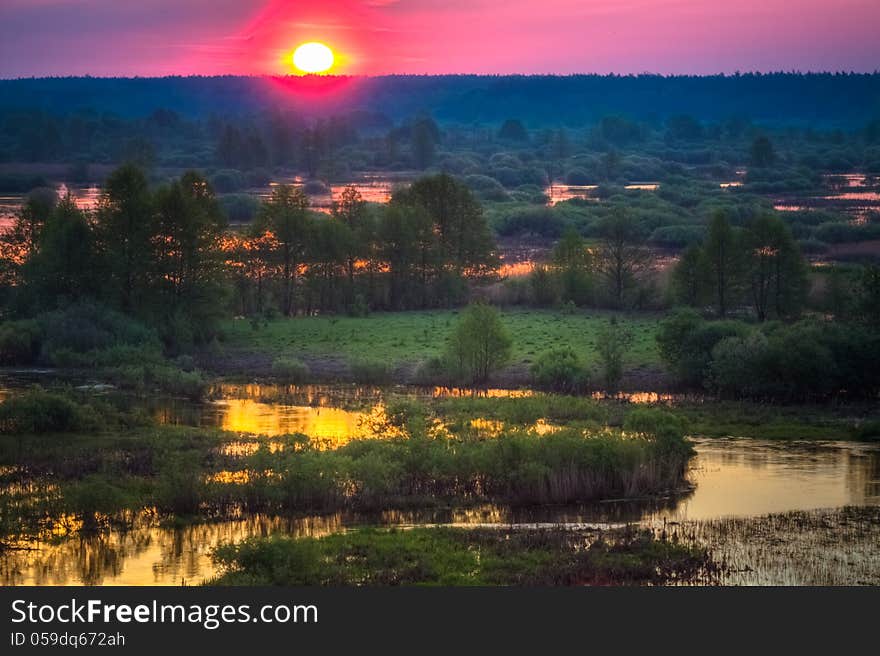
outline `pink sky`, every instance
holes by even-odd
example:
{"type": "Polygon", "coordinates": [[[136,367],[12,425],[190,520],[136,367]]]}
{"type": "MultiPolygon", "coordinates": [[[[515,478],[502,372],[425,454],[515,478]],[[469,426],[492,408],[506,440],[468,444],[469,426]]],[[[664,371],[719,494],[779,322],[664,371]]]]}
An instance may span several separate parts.
{"type": "Polygon", "coordinates": [[[320,39],[340,53],[340,65],[333,71],[342,74],[431,73],[705,73],[790,70],[873,71],[880,69],[880,0],[744,0],[726,3],[703,0],[140,0],[0,0],[0,77],[59,75],[279,74],[292,72],[285,58],[299,42],[320,39]]]}

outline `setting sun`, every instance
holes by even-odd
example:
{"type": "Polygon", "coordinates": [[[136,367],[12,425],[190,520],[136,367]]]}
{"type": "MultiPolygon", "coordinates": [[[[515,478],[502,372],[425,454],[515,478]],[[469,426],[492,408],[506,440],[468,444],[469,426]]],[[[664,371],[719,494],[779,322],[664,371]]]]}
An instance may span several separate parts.
{"type": "Polygon", "coordinates": [[[295,67],[299,70],[305,73],[320,73],[328,71],[334,65],[334,53],[329,47],[322,43],[316,42],[308,42],[297,47],[293,54],[293,62],[295,67]]]}

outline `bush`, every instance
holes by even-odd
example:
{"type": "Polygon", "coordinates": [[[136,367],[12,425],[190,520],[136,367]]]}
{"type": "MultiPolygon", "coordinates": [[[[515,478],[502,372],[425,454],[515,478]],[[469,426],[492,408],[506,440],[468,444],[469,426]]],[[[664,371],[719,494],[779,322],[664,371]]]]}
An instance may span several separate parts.
{"type": "Polygon", "coordinates": [[[722,321],[708,322],[702,319],[698,313],[689,309],[679,309],[661,322],[656,338],[661,356],[679,382],[693,386],[702,386],[712,359],[712,350],[724,337],[743,336],[747,330],[745,325],[736,321],[722,321]]]}
{"type": "Polygon", "coordinates": [[[66,396],[37,387],[10,397],[0,404],[0,434],[33,434],[74,432],[90,425],[88,411],[66,396]]]}
{"type": "Polygon", "coordinates": [[[393,368],[386,362],[376,360],[358,359],[349,363],[351,374],[355,382],[370,385],[382,385],[390,383],[393,377],[393,368]]]}
{"type": "Polygon", "coordinates": [[[692,447],[684,438],[687,431],[686,421],[681,417],[665,410],[653,408],[639,408],[632,411],[627,415],[624,425],[624,430],[645,435],[653,436],[662,452],[684,458],[689,458],[694,452],[692,447]]]}
{"type": "Polygon", "coordinates": [[[289,383],[298,384],[307,381],[310,376],[310,371],[307,365],[298,359],[291,357],[282,356],[275,359],[272,364],[272,371],[273,375],[289,383]]]}
{"type": "Polygon", "coordinates": [[[43,356],[50,359],[53,352],[64,349],[77,353],[82,353],[124,345],[136,346],[140,349],[147,348],[161,354],[161,347],[155,334],[142,324],[118,312],[94,303],[82,303],[40,315],[37,320],[42,329],[44,337],[42,346],[43,356]]]}
{"type": "Polygon", "coordinates": [[[464,176],[463,181],[468,187],[484,200],[501,202],[509,200],[509,196],[503,185],[495,179],[485,175],[470,175],[464,176]]]}
{"type": "Polygon", "coordinates": [[[761,372],[768,350],[767,338],[759,332],[755,332],[745,337],[735,336],[725,337],[714,346],[707,376],[706,386],[722,396],[754,396],[760,387],[761,372]]]}
{"type": "Polygon", "coordinates": [[[494,372],[506,365],[511,355],[512,340],[501,322],[499,314],[495,308],[478,302],[464,310],[458,324],[453,331],[446,353],[446,361],[452,368],[451,373],[460,380],[473,384],[481,384],[486,382],[494,372]]]}
{"type": "Polygon", "coordinates": [[[616,390],[623,376],[624,362],[627,352],[633,343],[634,337],[632,331],[618,322],[616,318],[612,318],[607,325],[600,328],[596,341],[598,357],[602,369],[603,381],[607,390],[616,390]]]}
{"type": "Polygon", "coordinates": [[[496,227],[498,233],[503,236],[511,236],[531,234],[552,238],[558,238],[564,233],[565,223],[561,216],[550,208],[542,207],[515,210],[502,218],[496,227]]]}
{"type": "Polygon", "coordinates": [[[569,347],[565,347],[546,352],[540,355],[531,367],[532,380],[537,387],[544,389],[562,393],[576,393],[586,389],[589,381],[589,374],[581,359],[575,351],[569,347]]]}

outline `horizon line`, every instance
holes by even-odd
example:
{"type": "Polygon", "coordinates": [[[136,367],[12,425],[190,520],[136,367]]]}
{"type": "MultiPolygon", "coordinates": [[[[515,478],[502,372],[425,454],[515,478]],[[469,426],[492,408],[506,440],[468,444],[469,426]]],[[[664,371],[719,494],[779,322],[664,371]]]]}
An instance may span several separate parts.
{"type": "Polygon", "coordinates": [[[40,75],[9,77],[0,77],[0,82],[52,80],[154,80],[177,79],[223,79],[228,78],[310,80],[340,80],[363,79],[412,78],[448,78],[452,77],[473,78],[568,78],[594,77],[615,78],[641,78],[648,77],[669,79],[674,78],[729,78],[788,75],[797,76],[873,76],[880,75],[880,68],[869,71],[839,70],[780,70],[762,71],[758,70],[711,73],[660,73],[647,71],[638,73],[593,72],[573,73],[394,73],[372,74],[311,74],[307,75],[289,74],[251,73],[136,75],[101,75],[81,74],[59,75],[40,75]]]}

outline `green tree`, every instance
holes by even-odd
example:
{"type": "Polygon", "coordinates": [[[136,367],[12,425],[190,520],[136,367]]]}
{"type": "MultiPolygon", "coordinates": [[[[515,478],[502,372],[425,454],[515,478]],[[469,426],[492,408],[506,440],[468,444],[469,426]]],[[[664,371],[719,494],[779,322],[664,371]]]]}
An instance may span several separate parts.
{"type": "Polygon", "coordinates": [[[772,215],[761,215],[750,223],[742,238],[745,258],[745,273],[753,307],[759,321],[764,321],[771,313],[780,318],[785,318],[797,315],[802,308],[807,288],[806,265],[790,232],[781,219],[772,215]]]}
{"type": "Polygon", "coordinates": [[[408,305],[418,304],[424,307],[428,302],[428,291],[429,277],[436,267],[436,256],[438,252],[436,241],[437,237],[431,220],[423,208],[392,202],[382,210],[378,230],[378,241],[381,245],[382,257],[388,266],[389,286],[389,304],[392,309],[400,309],[408,305]]]}
{"type": "Polygon", "coordinates": [[[640,225],[628,214],[622,210],[618,210],[600,222],[598,227],[600,237],[597,261],[597,269],[605,279],[613,305],[619,308],[624,306],[626,292],[636,284],[636,276],[644,267],[647,258],[644,247],[644,234],[640,225]]]}
{"type": "Polygon", "coordinates": [[[592,277],[593,259],[585,241],[575,229],[568,229],[554,248],[552,255],[552,261],[555,272],[560,281],[561,300],[565,302],[571,301],[577,305],[588,305],[593,299],[593,281],[592,277]]]}
{"type": "Polygon", "coordinates": [[[11,256],[16,256],[20,258],[27,258],[35,252],[39,243],[42,230],[49,219],[57,202],[57,197],[54,190],[49,188],[40,188],[31,191],[27,196],[20,210],[16,215],[12,225],[3,235],[4,257],[11,256]]]}
{"type": "Polygon", "coordinates": [[[156,192],[156,217],[155,258],[156,282],[160,290],[160,302],[157,308],[167,329],[166,337],[175,342],[202,341],[212,336],[222,303],[223,254],[220,247],[225,223],[212,188],[204,177],[194,172],[187,172],[178,180],[156,192]]]}
{"type": "Polygon", "coordinates": [[[333,216],[347,228],[347,232],[340,232],[339,238],[344,240],[342,245],[345,255],[345,264],[347,277],[346,296],[345,301],[346,307],[350,312],[355,298],[355,266],[358,258],[364,254],[367,241],[368,233],[364,224],[367,212],[366,205],[359,191],[353,186],[347,186],[343,191],[339,200],[333,202],[331,211],[333,216]]]}
{"type": "MultiPolygon", "coordinates": [[[[351,232],[347,224],[331,216],[331,217],[313,222],[308,249],[308,268],[307,277],[310,283],[310,290],[315,298],[310,299],[310,306],[315,306],[325,312],[337,312],[340,308],[340,279],[344,274],[346,268],[351,232]]],[[[346,308],[350,307],[346,298],[346,308]]]]}
{"type": "Polygon", "coordinates": [[[692,245],[683,252],[672,273],[672,285],[674,297],[677,303],[694,307],[703,306],[709,296],[711,288],[711,278],[708,263],[703,251],[698,245],[692,245]]]}
{"type": "Polygon", "coordinates": [[[68,194],[53,210],[40,233],[39,247],[26,262],[23,273],[24,289],[33,306],[45,309],[52,309],[66,302],[75,302],[87,297],[95,297],[102,265],[97,256],[94,235],[86,217],[68,194]]]}
{"type": "Polygon", "coordinates": [[[447,358],[455,374],[471,384],[482,384],[488,381],[491,375],[507,364],[511,356],[512,340],[501,321],[498,311],[489,305],[478,303],[466,308],[454,329],[447,350],[447,358]]]}
{"type": "Polygon", "coordinates": [[[116,169],[107,179],[98,205],[96,230],[99,248],[108,267],[108,298],[126,312],[134,313],[141,308],[146,300],[153,249],[154,221],[154,207],[146,178],[141,169],[129,164],[116,169]]]}
{"type": "Polygon", "coordinates": [[[710,221],[707,237],[703,248],[711,277],[715,304],[720,317],[725,317],[737,297],[739,289],[739,278],[741,270],[741,244],[723,212],[716,212],[710,221]]]}
{"type": "Polygon", "coordinates": [[[258,230],[262,232],[270,232],[274,238],[273,255],[281,270],[281,308],[284,316],[294,316],[297,312],[297,278],[299,270],[305,259],[312,222],[309,210],[309,200],[301,188],[288,185],[278,185],[273,190],[271,197],[263,204],[257,219],[258,230]]]}
{"type": "Polygon", "coordinates": [[[496,271],[499,263],[495,250],[495,244],[481,205],[472,192],[465,184],[446,174],[440,174],[419,178],[407,189],[394,194],[393,202],[400,205],[418,207],[425,213],[433,225],[438,238],[439,256],[442,268],[451,270],[455,275],[480,275],[496,271]]]}

